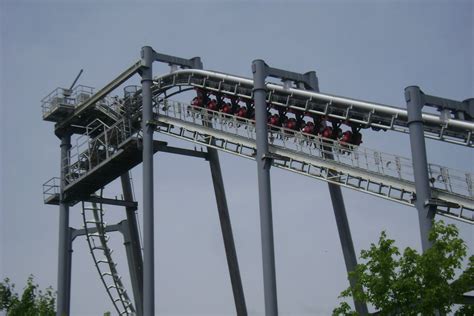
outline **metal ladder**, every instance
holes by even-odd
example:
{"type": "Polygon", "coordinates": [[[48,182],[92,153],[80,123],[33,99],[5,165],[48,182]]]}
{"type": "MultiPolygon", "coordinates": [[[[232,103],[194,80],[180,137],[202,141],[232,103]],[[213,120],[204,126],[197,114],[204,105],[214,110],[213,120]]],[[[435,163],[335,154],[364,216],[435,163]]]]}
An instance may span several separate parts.
{"type": "Polygon", "coordinates": [[[107,225],[104,221],[104,212],[102,204],[93,203],[82,201],[82,210],[83,222],[87,241],[94,264],[99,274],[101,280],[115,308],[119,315],[135,315],[135,309],[131,301],[123,284],[115,263],[112,258],[112,251],[108,246],[108,241],[110,237],[107,233],[107,225]]]}

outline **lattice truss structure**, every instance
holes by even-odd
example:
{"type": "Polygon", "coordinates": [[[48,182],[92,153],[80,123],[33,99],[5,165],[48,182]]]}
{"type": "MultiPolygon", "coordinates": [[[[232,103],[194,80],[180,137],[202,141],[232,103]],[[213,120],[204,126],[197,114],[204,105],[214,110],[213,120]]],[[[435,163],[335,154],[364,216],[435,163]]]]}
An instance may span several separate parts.
{"type": "MultiPolygon", "coordinates": [[[[413,152],[412,158],[379,152],[361,145],[362,132],[366,130],[409,133],[412,145],[420,140],[424,151],[424,137],[460,146],[474,147],[474,103],[472,99],[461,102],[427,95],[416,87],[406,88],[407,109],[320,93],[315,73],[297,74],[270,67],[261,61],[253,61],[253,79],[204,70],[199,58],[186,59],[160,54],[145,46],[142,52],[142,58],[99,91],[83,86],[56,89],[42,100],[43,120],[55,122],[55,133],[61,140],[61,175],[44,183],[44,203],[60,205],[60,233],[58,299],[58,313],[69,313],[70,274],[72,242],[78,235],[86,237],[94,263],[110,299],[120,315],[148,315],[154,312],[153,289],[147,280],[153,277],[153,262],[143,260],[136,218],[137,204],[132,193],[128,170],[144,162],[144,178],[149,173],[149,157],[158,151],[207,159],[211,167],[237,314],[247,314],[217,152],[221,151],[256,161],[259,169],[259,190],[262,227],[263,259],[270,267],[270,271],[264,271],[265,304],[267,315],[275,315],[277,311],[275,284],[271,269],[273,264],[273,238],[265,229],[265,214],[271,213],[270,193],[265,184],[271,166],[329,183],[331,194],[340,194],[340,186],[413,207],[430,220],[436,214],[474,225],[474,197],[471,173],[426,162],[426,153],[413,152]],[[116,231],[123,233],[132,285],[133,297],[125,290],[108,244],[109,234],[116,231]],[[153,140],[153,133],[162,134],[202,146],[201,151],[169,146],[164,142],[153,140]],[[106,225],[104,205],[124,206],[127,219],[112,225],[106,225]],[[116,178],[122,178],[123,200],[104,197],[101,190],[116,178]],[[82,204],[83,227],[76,229],[69,227],[68,208],[78,203],[82,204]],[[122,97],[110,96],[136,73],[142,77],[143,86],[126,86],[122,97]],[[171,73],[152,78],[153,61],[171,64],[171,73]],[[439,115],[420,112],[424,105],[438,107],[439,115]],[[414,99],[418,101],[419,113],[409,114],[414,99]],[[269,76],[282,79],[282,84],[263,81],[269,76]],[[188,102],[176,101],[180,94],[192,97],[188,102]],[[348,126],[351,130],[343,133],[341,126],[348,126]]],[[[336,215],[341,217],[338,226],[348,271],[352,270],[356,261],[344,206],[334,205],[336,215]]],[[[153,204],[147,203],[153,182],[151,178],[151,187],[144,195],[144,222],[153,211],[153,204]]],[[[144,225],[145,251],[153,259],[152,241],[146,239],[153,227],[144,225]]],[[[363,314],[367,314],[367,307],[356,303],[356,309],[363,314]]],[[[426,224],[420,216],[422,240],[426,224]]]]}

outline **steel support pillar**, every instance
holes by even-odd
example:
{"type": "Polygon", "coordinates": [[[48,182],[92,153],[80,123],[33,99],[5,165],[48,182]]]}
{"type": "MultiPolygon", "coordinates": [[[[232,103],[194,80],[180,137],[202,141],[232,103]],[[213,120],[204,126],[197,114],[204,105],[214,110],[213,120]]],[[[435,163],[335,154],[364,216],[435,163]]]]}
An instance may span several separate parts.
{"type": "MultiPolygon", "coordinates": [[[[139,237],[138,226],[136,218],[136,207],[126,207],[127,226],[129,241],[126,240],[127,256],[132,288],[134,296],[134,300],[137,313],[137,316],[143,316],[143,262],[139,237]]],[[[133,196],[130,177],[128,172],[121,176],[121,182],[125,201],[133,202],[133,196]]]]}
{"type": "Polygon", "coordinates": [[[154,57],[154,52],[151,47],[146,46],[141,49],[142,67],[140,73],[141,77],[142,91],[142,119],[143,141],[143,231],[144,253],[143,276],[143,314],[149,316],[155,315],[154,287],[155,283],[154,270],[154,198],[153,194],[154,190],[153,179],[153,138],[154,126],[152,123],[153,113],[151,87],[152,83],[152,65],[154,57]]]}
{"type": "Polygon", "coordinates": [[[254,85],[253,94],[255,110],[256,138],[256,145],[257,151],[256,155],[258,180],[259,200],[260,217],[262,252],[263,272],[264,289],[265,311],[265,316],[274,316],[278,315],[276,276],[274,248],[271,196],[270,175],[271,159],[269,155],[267,121],[266,90],[265,80],[267,75],[267,66],[263,60],[253,60],[252,67],[254,85]]]}
{"type": "Polygon", "coordinates": [[[67,295],[66,302],[68,302],[68,309],[70,312],[71,293],[71,289],[72,269],[72,263],[73,245],[73,241],[72,236],[74,229],[70,227],[68,229],[68,246],[67,269],[68,276],[67,280],[66,291],[67,295]]]}
{"type": "Polygon", "coordinates": [[[70,314],[70,297],[71,275],[71,240],[69,224],[69,205],[64,202],[64,190],[66,183],[66,174],[68,170],[69,162],[69,150],[71,147],[71,137],[69,134],[61,136],[60,175],[60,193],[59,216],[59,235],[58,258],[57,295],[57,316],[66,316],[70,314]]]}
{"type": "MultiPolygon", "coordinates": [[[[354,247],[349,224],[347,217],[342,191],[340,186],[332,183],[328,183],[328,186],[335,217],[337,227],[345,264],[347,273],[354,271],[357,264],[357,260],[354,247]]],[[[318,93],[320,92],[318,79],[315,72],[310,72],[308,81],[310,89],[311,90],[318,93]]],[[[356,310],[359,315],[368,315],[368,310],[366,304],[354,300],[354,305],[356,310]]],[[[349,278],[351,288],[356,288],[357,279],[349,278]]],[[[328,159],[333,159],[332,153],[326,153],[325,156],[328,159]]],[[[326,148],[326,150],[331,150],[330,148],[326,148]]]]}
{"type": "Polygon", "coordinates": [[[418,213],[422,247],[423,252],[431,247],[431,243],[429,240],[429,233],[432,227],[436,209],[436,206],[430,205],[431,191],[429,183],[428,168],[425,142],[422,115],[422,110],[424,103],[423,95],[419,87],[415,86],[410,86],[405,89],[405,97],[407,105],[408,124],[410,135],[410,141],[414,174],[416,197],[415,203],[418,213]]]}

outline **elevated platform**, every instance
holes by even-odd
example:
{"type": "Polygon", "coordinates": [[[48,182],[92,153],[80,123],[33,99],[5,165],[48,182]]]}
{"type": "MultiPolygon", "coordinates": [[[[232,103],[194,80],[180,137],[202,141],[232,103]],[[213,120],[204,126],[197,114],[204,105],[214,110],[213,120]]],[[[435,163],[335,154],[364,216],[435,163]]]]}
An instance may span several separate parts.
{"type": "Polygon", "coordinates": [[[51,122],[59,122],[63,120],[74,112],[75,106],[76,105],[70,104],[60,103],[56,106],[52,108],[47,112],[43,114],[43,120],[51,122]]]}
{"type": "Polygon", "coordinates": [[[49,196],[44,199],[44,204],[51,205],[59,205],[59,197],[60,197],[59,193],[56,193],[49,196]]]}
{"type": "MultiPolygon", "coordinates": [[[[131,137],[119,145],[119,150],[113,155],[96,166],[84,175],[66,186],[64,191],[65,197],[65,201],[71,203],[82,200],[87,200],[90,196],[92,194],[117,178],[129,170],[142,162],[142,152],[141,143],[139,139],[135,137],[131,137]]],[[[154,152],[156,153],[164,142],[154,141],[154,152]]],[[[51,205],[54,201],[54,198],[51,198],[51,205]]]]}

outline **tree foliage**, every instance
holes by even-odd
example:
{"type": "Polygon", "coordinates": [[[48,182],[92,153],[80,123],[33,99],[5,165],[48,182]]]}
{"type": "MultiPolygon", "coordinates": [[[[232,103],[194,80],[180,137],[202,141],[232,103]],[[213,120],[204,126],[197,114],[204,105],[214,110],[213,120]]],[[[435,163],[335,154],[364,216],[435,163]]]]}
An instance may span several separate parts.
{"type": "Polygon", "coordinates": [[[40,290],[38,285],[34,283],[33,276],[29,276],[27,283],[21,296],[15,291],[15,285],[11,283],[7,277],[3,282],[0,283],[0,311],[6,311],[8,316],[24,316],[28,315],[41,316],[55,316],[55,294],[52,288],[48,287],[44,292],[40,290]]]}
{"type": "MultiPolygon", "coordinates": [[[[460,302],[464,293],[474,288],[474,256],[469,257],[467,268],[456,279],[456,273],[461,269],[463,260],[466,256],[466,246],[463,240],[459,237],[457,228],[453,225],[446,225],[442,221],[435,222],[428,239],[432,242],[432,247],[422,254],[408,247],[401,253],[395,245],[394,240],[388,239],[386,233],[382,232],[377,245],[371,244],[370,249],[361,251],[361,258],[365,263],[357,265],[355,270],[348,275],[358,281],[354,290],[349,287],[340,294],[342,298],[354,297],[357,301],[369,303],[375,307],[382,315],[432,315],[437,311],[444,313],[452,311],[453,305],[460,302]]],[[[358,315],[350,307],[347,302],[343,302],[333,311],[333,315],[358,315]]],[[[460,315],[473,315],[474,310],[473,306],[464,306],[456,313],[460,315]]]]}

